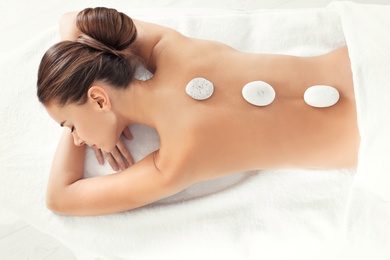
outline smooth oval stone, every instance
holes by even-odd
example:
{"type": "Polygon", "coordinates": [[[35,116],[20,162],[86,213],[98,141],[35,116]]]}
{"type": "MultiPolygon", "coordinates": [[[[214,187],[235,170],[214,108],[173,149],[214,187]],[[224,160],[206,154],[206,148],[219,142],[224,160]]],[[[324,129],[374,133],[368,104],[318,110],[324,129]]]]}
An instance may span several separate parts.
{"type": "Polygon", "coordinates": [[[330,86],[324,85],[317,85],[310,87],[305,91],[304,96],[304,101],[309,105],[313,107],[322,108],[328,107],[332,106],[338,102],[340,96],[338,90],[335,88],[330,86]]]}
{"type": "Polygon", "coordinates": [[[214,88],[213,83],[208,80],[204,78],[199,77],[193,79],[187,84],[186,89],[186,93],[191,97],[197,100],[204,100],[209,98],[213,94],[214,88]]]}
{"type": "Polygon", "coordinates": [[[263,81],[253,81],[248,83],[243,87],[242,91],[242,95],[245,100],[251,104],[257,106],[266,106],[272,103],[275,98],[276,93],[272,86],[267,83],[263,81]]]}

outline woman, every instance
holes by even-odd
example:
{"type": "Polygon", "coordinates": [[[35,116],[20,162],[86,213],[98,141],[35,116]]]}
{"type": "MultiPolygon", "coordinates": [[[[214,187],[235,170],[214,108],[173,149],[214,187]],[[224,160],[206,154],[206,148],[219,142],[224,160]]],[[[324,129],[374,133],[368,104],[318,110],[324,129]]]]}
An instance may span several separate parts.
{"type": "Polygon", "coordinates": [[[54,120],[70,129],[64,131],[54,158],[48,187],[47,202],[49,208],[58,213],[70,215],[96,215],[123,211],[139,207],[174,194],[197,182],[213,179],[232,173],[258,169],[290,167],[309,168],[345,168],[356,167],[359,142],[353,84],[347,48],[343,47],[321,56],[311,57],[243,53],[217,42],[188,38],[169,28],[134,20],[112,9],[96,8],[68,14],[62,19],[61,34],[63,41],[50,48],[42,59],[38,76],[38,97],[54,120]],[[124,145],[119,142],[121,133],[128,125],[134,123],[144,124],[155,128],[160,136],[161,148],[120,173],[87,179],[83,178],[85,144],[109,153],[124,145]],[[253,106],[243,99],[241,93],[243,86],[249,82],[260,80],[268,83],[276,90],[276,98],[270,105],[262,107],[253,106]],[[332,86],[338,89],[340,96],[338,103],[328,108],[314,108],[304,103],[303,94],[308,87],[319,84],[332,86]],[[212,82],[215,88],[213,95],[208,100],[196,101],[186,94],[185,89],[188,82],[197,77],[202,77],[212,82]],[[134,72],[140,61],[154,75],[149,81],[134,80],[134,72]]]}

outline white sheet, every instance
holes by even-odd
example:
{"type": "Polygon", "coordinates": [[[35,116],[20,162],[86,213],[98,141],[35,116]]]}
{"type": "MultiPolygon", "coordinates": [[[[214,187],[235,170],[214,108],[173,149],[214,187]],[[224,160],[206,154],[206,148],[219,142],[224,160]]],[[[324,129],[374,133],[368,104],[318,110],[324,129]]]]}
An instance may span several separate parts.
{"type": "Polygon", "coordinates": [[[383,248],[390,253],[390,148],[390,46],[390,6],[364,5],[359,5],[351,3],[335,3],[330,6],[340,13],[352,65],[353,76],[357,105],[359,130],[361,137],[361,143],[359,151],[359,162],[356,176],[354,180],[353,187],[346,218],[346,228],[347,234],[355,244],[373,244],[373,246],[383,248]],[[374,225],[377,229],[373,232],[374,225]]]}
{"type": "MultiPolygon", "coordinates": [[[[0,163],[3,167],[0,176],[0,203],[10,209],[37,228],[56,237],[72,249],[82,254],[82,259],[154,259],[167,256],[171,259],[221,258],[246,259],[272,255],[276,256],[310,255],[310,248],[332,249],[327,254],[337,254],[343,247],[341,240],[350,189],[354,174],[352,170],[327,170],[317,171],[300,169],[267,171],[244,173],[196,185],[172,197],[143,208],[123,213],[97,217],[65,217],[54,214],[45,208],[45,189],[51,160],[61,129],[49,119],[44,110],[38,103],[35,96],[35,85],[37,66],[44,51],[58,39],[57,28],[44,33],[13,54],[11,59],[1,62],[0,68],[2,72],[1,85],[5,94],[0,97],[1,141],[1,152],[0,163]]],[[[222,10],[163,10],[148,11],[131,9],[123,10],[133,17],[170,26],[189,36],[219,40],[243,51],[279,53],[298,55],[312,55],[324,53],[345,44],[341,24],[337,13],[326,9],[237,12],[222,10]]],[[[128,144],[136,160],[158,147],[158,138],[152,129],[136,126],[132,126],[136,140],[128,144]]],[[[102,174],[110,170],[109,166],[99,167],[89,150],[86,167],[87,175],[102,174]]]]}

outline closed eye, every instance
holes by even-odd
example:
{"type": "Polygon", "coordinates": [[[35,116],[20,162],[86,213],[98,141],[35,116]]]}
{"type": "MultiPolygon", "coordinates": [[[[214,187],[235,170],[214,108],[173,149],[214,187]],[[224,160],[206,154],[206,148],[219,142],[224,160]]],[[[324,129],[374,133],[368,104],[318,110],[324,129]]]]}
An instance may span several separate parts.
{"type": "MultiPolygon", "coordinates": [[[[61,125],[59,126],[64,127],[64,125],[66,121],[64,121],[59,124],[61,125]]],[[[71,128],[71,133],[74,133],[72,132],[76,129],[75,128],[73,125],[71,128]]]]}

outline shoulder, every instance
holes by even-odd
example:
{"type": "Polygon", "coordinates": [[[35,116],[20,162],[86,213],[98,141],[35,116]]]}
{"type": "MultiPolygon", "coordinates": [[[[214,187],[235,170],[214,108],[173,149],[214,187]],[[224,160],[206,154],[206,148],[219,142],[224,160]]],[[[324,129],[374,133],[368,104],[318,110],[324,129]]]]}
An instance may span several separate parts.
{"type": "Polygon", "coordinates": [[[77,15],[80,12],[76,11],[71,11],[73,12],[67,12],[63,14],[60,18],[60,22],[72,21],[76,19],[77,15]]]}
{"type": "Polygon", "coordinates": [[[171,28],[164,26],[144,21],[138,20],[133,19],[135,25],[137,29],[137,38],[134,43],[139,56],[144,60],[146,65],[150,71],[154,73],[156,69],[161,61],[166,61],[166,57],[162,57],[166,54],[173,60],[175,53],[171,52],[167,53],[167,49],[169,51],[170,47],[176,46],[176,50],[178,50],[178,46],[183,45],[183,43],[188,41],[188,38],[177,31],[171,28]]]}

